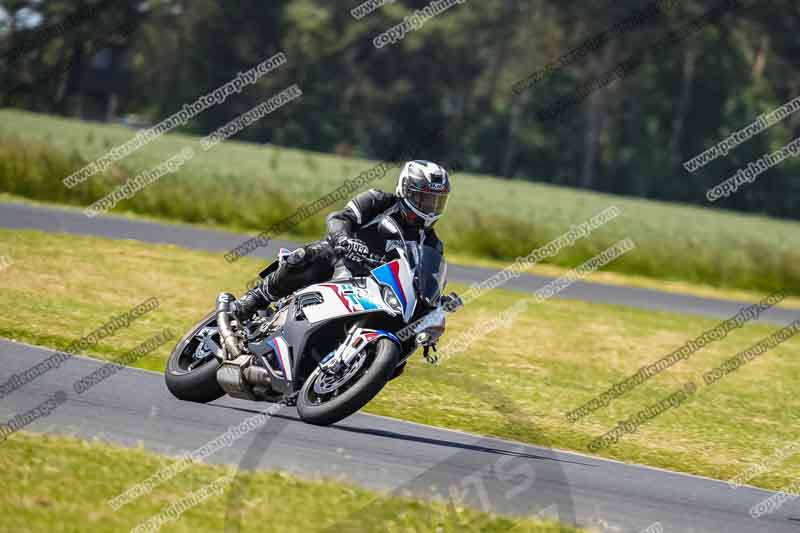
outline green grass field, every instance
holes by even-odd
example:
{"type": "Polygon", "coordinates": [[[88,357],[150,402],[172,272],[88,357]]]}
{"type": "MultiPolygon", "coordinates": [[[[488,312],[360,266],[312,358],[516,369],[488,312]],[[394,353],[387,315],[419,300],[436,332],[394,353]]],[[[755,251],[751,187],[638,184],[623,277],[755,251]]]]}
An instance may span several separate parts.
{"type": "MultiPolygon", "coordinates": [[[[139,449],[126,449],[68,438],[37,435],[23,432],[0,444],[0,479],[4,489],[0,495],[0,529],[5,532],[120,532],[134,528],[222,478],[233,474],[233,468],[196,464],[115,512],[107,501],[151,476],[173,461],[139,449]]],[[[230,493],[234,491],[245,512],[231,514],[231,521],[239,518],[237,531],[300,532],[331,530],[354,532],[417,531],[462,532],[575,532],[579,530],[540,520],[498,517],[453,504],[423,502],[401,497],[384,496],[340,483],[301,480],[286,473],[240,473],[230,484],[223,481],[218,486],[222,489],[167,523],[163,530],[174,532],[223,531],[230,493]]]]}
{"type": "MultiPolygon", "coordinates": [[[[800,343],[797,337],[777,347],[712,387],[703,387],[702,374],[777,329],[768,325],[748,325],[711,344],[602,409],[572,425],[563,415],[718,323],[714,320],[610,306],[552,299],[529,308],[510,328],[502,328],[435,367],[414,355],[404,376],[394,381],[366,408],[367,412],[508,439],[585,452],[589,442],[629,416],[667,396],[690,379],[700,387],[692,400],[655,418],[598,455],[727,480],[797,439],[795,429],[800,421],[800,365],[796,357],[800,343]]],[[[0,315],[0,336],[54,348],[62,348],[148,297],[157,295],[162,306],[89,351],[89,355],[105,359],[116,358],[166,327],[182,333],[212,307],[216,295],[224,289],[239,293],[261,264],[249,258],[228,266],[220,256],[168,246],[21,231],[0,230],[0,250],[14,262],[0,273],[0,300],[13,303],[14,312],[0,315]]],[[[496,289],[450,317],[442,349],[472,328],[479,327],[519,300],[520,294],[496,289]]],[[[755,485],[776,490],[800,475],[800,456],[791,456],[778,467],[750,481],[755,485]]],[[[139,367],[161,371],[170,347],[164,346],[138,362],[139,367]]]]}
{"type": "MultiPolygon", "coordinates": [[[[552,260],[556,265],[572,267],[626,236],[634,239],[637,249],[609,267],[614,271],[661,280],[670,280],[729,288],[762,291],[781,289],[800,295],[800,224],[711,210],[459,173],[455,176],[454,195],[440,230],[449,251],[471,258],[508,260],[525,254],[609,206],[617,205],[624,215],[552,260]]],[[[319,198],[376,164],[369,161],[272,146],[228,141],[186,163],[176,174],[166,176],[119,205],[116,209],[181,221],[225,226],[257,232],[290,214],[296,208],[319,198]]],[[[133,130],[7,110],[0,111],[0,191],[28,198],[86,206],[142,170],[152,168],[175,154],[185,145],[199,146],[198,138],[177,134],[164,136],[74,189],[66,189],[60,181],[90,160],[133,137],[133,130]]],[[[321,212],[296,228],[292,236],[302,238],[319,237],[325,215],[321,212]]],[[[394,175],[388,175],[370,185],[387,189],[393,188],[394,175]]]]}
{"type": "MultiPolygon", "coordinates": [[[[679,281],[670,281],[604,270],[592,273],[592,281],[608,285],[654,289],[663,292],[696,296],[707,298],[748,302],[759,301],[770,294],[763,290],[723,288],[702,284],[679,281]]],[[[510,262],[497,259],[483,258],[448,251],[447,257],[450,264],[475,266],[500,270],[508,266],[510,262]]],[[[41,207],[56,208],[69,211],[82,212],[79,207],[31,199],[0,192],[0,202],[4,202],[41,207]]],[[[556,278],[569,272],[569,268],[552,264],[538,263],[528,267],[526,273],[534,275],[556,278]]],[[[167,225],[185,226],[185,224],[177,221],[160,218],[153,216],[126,212],[115,214],[131,220],[142,220],[167,225]]],[[[777,306],[790,309],[800,309],[800,296],[788,296],[777,306]]],[[[214,226],[194,223],[190,226],[214,230],[214,226]]]]}

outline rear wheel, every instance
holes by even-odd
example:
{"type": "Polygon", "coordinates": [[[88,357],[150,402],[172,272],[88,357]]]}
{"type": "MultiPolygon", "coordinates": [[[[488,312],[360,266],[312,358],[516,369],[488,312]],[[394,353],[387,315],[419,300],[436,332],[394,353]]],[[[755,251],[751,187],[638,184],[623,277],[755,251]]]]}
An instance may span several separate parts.
{"type": "Polygon", "coordinates": [[[212,312],[205,317],[181,339],[173,350],[168,360],[165,372],[165,379],[167,387],[176,398],[187,401],[206,403],[222,397],[225,393],[217,382],[216,373],[220,363],[214,354],[219,353],[221,344],[218,330],[216,326],[216,313],[212,312]]]}
{"type": "Polygon", "coordinates": [[[368,344],[359,354],[350,367],[336,374],[328,374],[317,368],[305,382],[297,398],[297,408],[299,416],[303,421],[317,425],[329,425],[339,421],[356,412],[369,402],[384,386],[393,374],[400,355],[399,347],[391,340],[383,338],[374,343],[368,344]]]}

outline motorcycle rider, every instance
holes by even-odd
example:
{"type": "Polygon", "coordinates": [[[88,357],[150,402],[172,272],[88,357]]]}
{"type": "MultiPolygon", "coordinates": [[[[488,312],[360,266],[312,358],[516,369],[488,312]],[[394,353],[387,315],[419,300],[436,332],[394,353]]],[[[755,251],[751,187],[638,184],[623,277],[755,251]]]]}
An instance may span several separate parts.
{"type": "Polygon", "coordinates": [[[256,286],[231,305],[233,315],[239,320],[247,320],[258,310],[304,287],[334,279],[350,278],[351,272],[361,269],[360,259],[374,251],[384,252],[388,239],[378,232],[376,223],[380,215],[390,216],[400,226],[405,240],[421,242],[437,249],[443,256],[443,245],[432,227],[444,212],[451,189],[448,173],[443,167],[433,162],[422,160],[413,160],[405,163],[400,173],[394,194],[374,189],[360,193],[347,203],[344,209],[331,213],[326,220],[328,238],[297,249],[284,256],[275,270],[269,274],[256,286]]]}

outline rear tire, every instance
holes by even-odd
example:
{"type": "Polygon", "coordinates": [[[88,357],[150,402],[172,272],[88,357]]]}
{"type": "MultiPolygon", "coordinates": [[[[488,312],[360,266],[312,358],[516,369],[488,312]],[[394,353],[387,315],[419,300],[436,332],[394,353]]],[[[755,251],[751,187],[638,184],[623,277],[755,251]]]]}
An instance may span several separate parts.
{"type": "Polygon", "coordinates": [[[225,395],[224,391],[217,382],[216,373],[220,365],[219,361],[214,357],[197,367],[187,370],[185,350],[202,328],[214,325],[216,320],[216,312],[211,312],[186,334],[177,344],[170,355],[165,371],[165,379],[167,387],[174,396],[181,400],[202,403],[207,403],[215,400],[225,395]]]}
{"type": "Polygon", "coordinates": [[[313,403],[310,398],[316,380],[320,373],[319,368],[314,371],[305,382],[297,398],[297,408],[300,418],[305,422],[316,425],[329,425],[339,421],[358,411],[380,392],[393,374],[400,356],[400,349],[394,342],[385,338],[377,341],[375,355],[365,373],[359,377],[358,381],[340,395],[321,403],[313,403]]]}

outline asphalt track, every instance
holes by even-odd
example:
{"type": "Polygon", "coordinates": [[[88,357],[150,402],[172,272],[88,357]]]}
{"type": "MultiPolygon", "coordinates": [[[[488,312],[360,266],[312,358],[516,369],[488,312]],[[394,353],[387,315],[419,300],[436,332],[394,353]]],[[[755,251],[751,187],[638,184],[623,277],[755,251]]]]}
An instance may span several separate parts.
{"type": "MultiPolygon", "coordinates": [[[[284,407],[261,428],[241,438],[208,458],[208,462],[238,464],[253,468],[279,469],[311,478],[322,477],[346,480],[372,488],[424,496],[459,493],[469,505],[500,513],[550,516],[607,531],[638,532],[658,521],[666,532],[721,531],[728,533],[767,531],[797,532],[800,522],[800,501],[787,502],[775,513],[756,519],[749,517],[748,509],[772,493],[748,487],[733,489],[723,482],[501,440],[481,437],[359,413],[326,429],[300,423],[293,408],[284,407]]],[[[0,416],[4,420],[30,410],[60,391],[66,392],[67,401],[24,429],[99,439],[125,446],[141,445],[150,450],[170,456],[198,448],[269,405],[223,398],[205,406],[174,400],[165,389],[162,375],[128,367],[79,395],[72,388],[73,383],[95,370],[103,362],[75,357],[16,390],[0,400],[0,416]]],[[[0,340],[0,383],[51,355],[49,350],[0,340]]]]}
{"type": "MultiPolygon", "coordinates": [[[[327,429],[300,423],[293,408],[284,407],[262,427],[209,457],[208,462],[235,464],[251,469],[279,469],[307,477],[334,478],[385,491],[431,497],[458,493],[470,506],[498,513],[547,516],[607,531],[638,532],[658,521],[665,531],[724,531],[728,533],[759,531],[797,531],[800,526],[800,501],[789,501],[773,513],[755,520],[747,514],[750,508],[773,493],[748,487],[732,489],[724,482],[599,459],[583,455],[478,436],[359,413],[327,429]]],[[[79,396],[71,385],[103,363],[78,356],[0,399],[0,421],[31,410],[58,391],[66,391],[67,402],[24,429],[97,438],[125,446],[141,444],[154,452],[175,455],[200,447],[267,406],[225,397],[206,406],[177,401],[167,392],[161,375],[127,367],[79,396]]],[[[0,226],[143,240],[224,252],[243,240],[241,235],[108,217],[93,221],[74,211],[0,203],[0,226]]],[[[714,316],[727,316],[734,313],[742,303],[717,301],[642,290],[583,283],[563,297],[714,316]]],[[[50,355],[46,349],[0,340],[0,384],[50,355]]],[[[514,402],[486,384],[466,382],[463,394],[488,395],[511,414],[514,402]]],[[[461,281],[480,281],[491,274],[490,269],[454,268],[450,276],[461,281]]],[[[511,282],[509,289],[532,291],[548,280],[527,275],[511,282]]],[[[764,318],[771,322],[787,323],[795,314],[777,309],[764,318]]],[[[270,258],[277,246],[293,244],[278,241],[258,255],[270,258]]],[[[508,415],[507,424],[519,424],[520,420],[508,415]]]]}
{"type": "MultiPolygon", "coordinates": [[[[202,229],[187,225],[157,223],[110,215],[90,219],[78,210],[0,202],[0,227],[37,230],[107,237],[115,239],[129,239],[154,243],[164,243],[202,250],[220,252],[220,267],[227,265],[221,254],[227,252],[249,238],[245,235],[221,231],[202,229]]],[[[588,282],[578,282],[557,294],[557,298],[600,303],[616,304],[643,309],[698,315],[717,318],[727,318],[735,314],[741,307],[754,303],[729,301],[664,292],[648,289],[607,285],[588,282]]],[[[485,268],[449,265],[448,274],[450,280],[466,283],[482,282],[497,271],[485,268]]],[[[534,292],[552,280],[549,276],[523,275],[507,282],[502,288],[526,292],[534,292]]],[[[761,315],[756,321],[785,325],[797,318],[798,312],[779,308],[772,308],[761,315]]],[[[280,247],[296,247],[299,243],[275,239],[265,247],[255,251],[251,256],[272,260],[280,247]]]]}

